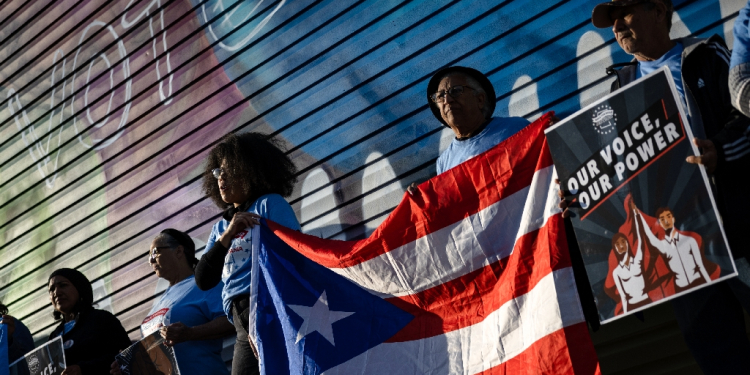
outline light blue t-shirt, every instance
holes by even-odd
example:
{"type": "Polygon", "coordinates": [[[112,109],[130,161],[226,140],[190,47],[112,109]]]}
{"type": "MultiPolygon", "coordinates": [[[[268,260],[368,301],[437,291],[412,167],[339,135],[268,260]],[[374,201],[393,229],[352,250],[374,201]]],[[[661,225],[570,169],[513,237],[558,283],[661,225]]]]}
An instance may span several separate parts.
{"type": "Polygon", "coordinates": [[[637,79],[645,76],[659,69],[663,66],[667,66],[669,69],[675,82],[675,86],[685,108],[687,108],[681,73],[681,56],[684,48],[681,43],[677,42],[673,48],[671,49],[659,59],[652,61],[638,61],[638,68],[636,72],[636,77],[637,79]]]}
{"type": "MultiPolygon", "coordinates": [[[[237,296],[244,294],[249,294],[251,282],[250,272],[252,265],[250,261],[252,252],[251,245],[251,228],[245,230],[238,233],[234,237],[226,255],[222,275],[224,286],[222,293],[224,311],[230,321],[233,321],[231,310],[231,302],[237,296]]],[[[268,194],[260,197],[251,205],[247,211],[253,213],[287,227],[296,230],[300,230],[300,226],[293,210],[286,200],[278,194],[268,194]]],[[[211,233],[206,244],[206,249],[211,249],[214,244],[229,226],[229,221],[222,219],[213,226],[211,233]]]]}
{"type": "Polygon", "coordinates": [[[76,320],[72,320],[70,321],[65,323],[63,327],[63,331],[60,332],[59,336],[61,337],[69,332],[74,328],[76,324],[76,320]]]}
{"type": "Polygon", "coordinates": [[[495,146],[528,125],[529,121],[520,117],[512,117],[508,118],[500,117],[493,117],[491,121],[481,132],[470,138],[463,140],[454,139],[449,146],[439,157],[436,164],[437,170],[437,174],[441,174],[465,161],[474,157],[486,151],[495,146]]]}
{"type": "MultiPolygon", "coordinates": [[[[163,326],[179,322],[191,327],[202,325],[221,317],[225,316],[221,303],[222,283],[207,291],[203,291],[198,288],[193,275],[172,286],[168,287],[157,303],[156,302],[141,326],[141,332],[143,336],[149,335],[163,326]]],[[[176,344],[174,348],[175,355],[181,373],[186,375],[219,374],[229,374],[221,356],[221,352],[223,348],[222,339],[190,341],[176,344]]]]}
{"type": "Polygon", "coordinates": [[[735,67],[741,64],[750,62],[750,2],[749,0],[745,7],[740,10],[738,16],[735,21],[733,30],[734,34],[734,42],[730,65],[730,70],[735,67]]]}

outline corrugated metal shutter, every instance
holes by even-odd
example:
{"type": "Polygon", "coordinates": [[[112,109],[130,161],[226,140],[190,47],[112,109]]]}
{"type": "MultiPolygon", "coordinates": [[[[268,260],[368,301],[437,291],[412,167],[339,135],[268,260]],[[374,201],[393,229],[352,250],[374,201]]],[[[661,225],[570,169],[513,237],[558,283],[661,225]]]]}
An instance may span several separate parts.
{"type": "MultiPolygon", "coordinates": [[[[133,0],[116,2],[72,0],[7,0],[0,3],[0,185],[0,299],[31,328],[37,340],[44,340],[53,325],[46,289],[47,275],[57,267],[74,267],[84,272],[94,283],[98,307],[115,312],[134,340],[139,337],[138,326],[163,288],[145,261],[150,238],[163,227],[186,229],[201,247],[220,212],[200,192],[202,160],[218,138],[229,132],[257,131],[276,134],[283,140],[300,171],[298,187],[290,199],[305,232],[331,238],[352,239],[368,235],[399,202],[408,184],[434,176],[434,161],[452,137],[428,112],[424,90],[431,73],[443,65],[469,65],[487,73],[498,92],[496,115],[535,118],[549,109],[568,115],[610,89],[604,69],[608,64],[630,60],[613,41],[611,31],[594,29],[589,20],[595,1],[518,0],[514,1],[311,1],[133,0]]],[[[731,46],[731,26],[743,0],[701,1],[677,1],[673,36],[722,34],[731,46]]],[[[620,347],[602,338],[598,348],[620,347]]]]}

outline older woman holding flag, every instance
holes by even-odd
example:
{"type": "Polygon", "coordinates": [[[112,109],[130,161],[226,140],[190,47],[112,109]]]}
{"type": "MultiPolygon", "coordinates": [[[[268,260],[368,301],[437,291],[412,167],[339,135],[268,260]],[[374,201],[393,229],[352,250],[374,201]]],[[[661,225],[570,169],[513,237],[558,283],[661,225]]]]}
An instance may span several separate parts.
{"type": "MultiPolygon", "coordinates": [[[[144,337],[159,331],[167,346],[173,346],[176,359],[181,374],[229,374],[221,357],[222,339],[234,331],[234,327],[228,321],[221,307],[221,284],[207,291],[200,290],[195,283],[194,268],[198,262],[195,256],[195,246],[193,240],[185,233],[172,228],[161,231],[153,240],[149,252],[148,261],[157,276],[168,281],[169,286],[152,308],[140,327],[144,337]]],[[[112,363],[110,374],[121,374],[116,362],[112,363]]]]}

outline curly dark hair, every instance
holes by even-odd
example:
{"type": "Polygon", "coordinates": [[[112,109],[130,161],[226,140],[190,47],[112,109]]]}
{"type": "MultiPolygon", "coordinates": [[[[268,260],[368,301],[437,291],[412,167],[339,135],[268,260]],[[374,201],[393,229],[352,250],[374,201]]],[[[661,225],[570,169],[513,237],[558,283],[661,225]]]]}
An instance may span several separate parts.
{"type": "Polygon", "coordinates": [[[5,306],[1,301],[0,303],[0,315],[6,315],[8,314],[8,310],[7,306],[5,306]]]}
{"type": "Polygon", "coordinates": [[[243,190],[250,193],[249,201],[253,201],[262,195],[275,193],[287,198],[292,193],[296,180],[296,167],[289,157],[285,154],[279,141],[261,133],[244,133],[239,135],[229,134],[223,137],[218,144],[210,151],[205,166],[202,190],[220,208],[225,209],[233,205],[223,201],[216,181],[212,174],[213,169],[221,167],[222,161],[226,161],[226,168],[223,172],[228,181],[239,181],[243,190]]]}

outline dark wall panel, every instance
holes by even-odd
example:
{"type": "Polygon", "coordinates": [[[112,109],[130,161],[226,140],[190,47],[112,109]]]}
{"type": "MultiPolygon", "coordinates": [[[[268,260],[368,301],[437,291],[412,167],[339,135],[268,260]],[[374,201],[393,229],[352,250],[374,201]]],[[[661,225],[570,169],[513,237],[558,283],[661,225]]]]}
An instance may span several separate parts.
{"type": "MultiPolygon", "coordinates": [[[[469,65],[487,73],[498,93],[496,115],[534,118],[551,109],[564,117],[608,91],[610,81],[603,68],[630,59],[615,43],[610,29],[597,30],[588,21],[596,1],[473,1],[314,1],[134,0],[115,2],[81,0],[0,2],[0,230],[0,299],[29,326],[38,341],[44,340],[54,323],[46,290],[47,277],[54,268],[71,267],[83,271],[94,283],[98,305],[115,313],[136,340],[138,326],[166,284],[157,281],[145,259],[153,235],[167,226],[188,231],[201,249],[220,211],[201,194],[202,164],[208,151],[224,133],[255,131],[274,134],[283,140],[299,171],[297,189],[289,199],[305,232],[331,238],[354,239],[370,234],[400,200],[408,184],[434,176],[434,160],[450,141],[452,133],[440,126],[428,110],[424,91],[431,73],[445,65],[469,65]]],[[[675,0],[673,36],[721,34],[732,47],[731,26],[743,0],[675,0]]]]}

